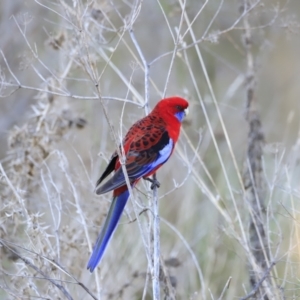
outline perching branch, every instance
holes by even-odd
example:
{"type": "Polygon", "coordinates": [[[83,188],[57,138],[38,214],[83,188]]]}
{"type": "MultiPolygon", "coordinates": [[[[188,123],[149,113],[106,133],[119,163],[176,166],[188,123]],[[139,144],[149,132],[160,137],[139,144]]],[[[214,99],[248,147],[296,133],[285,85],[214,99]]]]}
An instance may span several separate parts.
{"type": "MultiPolygon", "coordinates": [[[[160,299],[160,283],[159,279],[160,269],[160,230],[159,207],[157,188],[157,185],[153,184],[152,210],[153,216],[152,235],[151,242],[153,239],[153,247],[152,266],[151,271],[152,277],[153,299],[158,300],[160,299]]],[[[132,27],[130,33],[131,38],[137,50],[142,61],[145,75],[145,81],[144,79],[145,89],[145,103],[144,105],[146,116],[149,112],[149,65],[146,60],[140,47],[136,39],[132,27]]],[[[154,172],[152,181],[157,181],[156,176],[154,172]]]]}

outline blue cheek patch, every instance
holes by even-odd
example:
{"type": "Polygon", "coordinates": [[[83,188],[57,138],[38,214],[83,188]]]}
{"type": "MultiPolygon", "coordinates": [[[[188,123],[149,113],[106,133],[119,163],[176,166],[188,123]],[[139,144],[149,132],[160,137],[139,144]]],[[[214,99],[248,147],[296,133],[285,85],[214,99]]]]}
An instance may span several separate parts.
{"type": "Polygon", "coordinates": [[[175,113],[176,118],[177,118],[181,123],[185,115],[185,112],[183,111],[181,112],[179,112],[175,113]]]}

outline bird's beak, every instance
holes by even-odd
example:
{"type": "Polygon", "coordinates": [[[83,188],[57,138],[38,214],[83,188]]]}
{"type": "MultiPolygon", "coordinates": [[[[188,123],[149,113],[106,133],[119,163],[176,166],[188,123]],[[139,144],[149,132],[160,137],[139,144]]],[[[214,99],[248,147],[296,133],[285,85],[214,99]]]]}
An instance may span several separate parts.
{"type": "Polygon", "coordinates": [[[189,108],[187,108],[184,110],[185,115],[186,117],[189,113],[189,108]]]}

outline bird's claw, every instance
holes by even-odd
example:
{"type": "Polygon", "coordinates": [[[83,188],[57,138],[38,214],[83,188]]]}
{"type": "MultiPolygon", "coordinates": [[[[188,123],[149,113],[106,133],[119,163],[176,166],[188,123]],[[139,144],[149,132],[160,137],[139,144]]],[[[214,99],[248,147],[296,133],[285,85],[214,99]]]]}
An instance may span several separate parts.
{"type": "Polygon", "coordinates": [[[148,181],[151,182],[151,186],[150,187],[152,191],[155,187],[159,188],[160,186],[160,182],[158,180],[150,178],[143,178],[143,179],[148,181]]]}

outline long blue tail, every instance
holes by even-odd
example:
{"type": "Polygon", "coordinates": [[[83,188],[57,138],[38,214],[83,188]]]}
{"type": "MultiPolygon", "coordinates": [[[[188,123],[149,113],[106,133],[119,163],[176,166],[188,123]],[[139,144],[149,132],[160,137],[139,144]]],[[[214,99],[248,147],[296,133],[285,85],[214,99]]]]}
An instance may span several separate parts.
{"type": "Polygon", "coordinates": [[[92,273],[96,267],[99,263],[112,236],[116,228],[121,216],[125,206],[129,197],[129,191],[127,190],[118,196],[113,198],[108,214],[103,227],[98,237],[96,242],[91,256],[88,263],[87,267],[92,273]]]}

